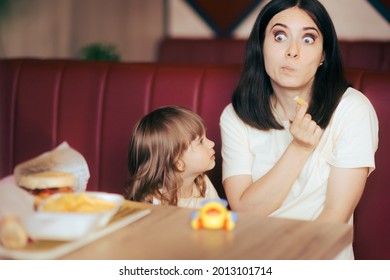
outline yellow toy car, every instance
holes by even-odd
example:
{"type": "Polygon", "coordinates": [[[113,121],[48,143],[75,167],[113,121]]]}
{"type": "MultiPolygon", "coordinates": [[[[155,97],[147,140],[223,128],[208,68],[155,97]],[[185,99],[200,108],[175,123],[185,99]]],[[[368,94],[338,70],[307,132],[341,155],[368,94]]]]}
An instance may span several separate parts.
{"type": "Polygon", "coordinates": [[[234,229],[237,219],[237,213],[232,211],[227,210],[227,201],[222,199],[218,200],[205,200],[202,204],[202,208],[198,211],[192,212],[191,217],[191,224],[192,228],[198,230],[203,228],[208,229],[224,229],[230,231],[234,229]]]}

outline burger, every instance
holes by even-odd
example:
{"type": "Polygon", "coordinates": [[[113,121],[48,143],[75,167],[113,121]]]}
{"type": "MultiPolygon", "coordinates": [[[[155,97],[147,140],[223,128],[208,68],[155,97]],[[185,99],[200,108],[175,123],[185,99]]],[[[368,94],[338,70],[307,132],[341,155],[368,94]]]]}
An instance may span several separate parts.
{"type": "Polygon", "coordinates": [[[64,172],[52,171],[44,171],[46,172],[32,173],[21,177],[18,183],[19,186],[30,193],[36,198],[35,205],[37,205],[43,200],[54,194],[59,193],[65,193],[74,192],[73,187],[76,183],[76,178],[73,174],[64,172]]]}
{"type": "MultiPolygon", "coordinates": [[[[21,176],[17,184],[23,189],[27,191],[35,197],[34,206],[36,209],[41,201],[56,193],[67,193],[74,192],[73,188],[77,181],[75,176],[71,173],[52,171],[44,171],[46,172],[33,173],[21,176]]],[[[16,249],[25,247],[29,241],[29,237],[19,217],[10,215],[12,216],[8,216],[0,217],[0,246],[12,249],[16,249]]]]}

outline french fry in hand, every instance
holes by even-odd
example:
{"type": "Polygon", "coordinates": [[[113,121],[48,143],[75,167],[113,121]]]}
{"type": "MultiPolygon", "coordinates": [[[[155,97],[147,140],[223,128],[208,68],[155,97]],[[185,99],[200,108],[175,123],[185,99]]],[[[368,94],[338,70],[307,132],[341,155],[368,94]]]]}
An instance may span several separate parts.
{"type": "Polygon", "coordinates": [[[298,96],[295,96],[294,99],[298,104],[303,105],[308,103],[305,101],[305,100],[298,96]]]}

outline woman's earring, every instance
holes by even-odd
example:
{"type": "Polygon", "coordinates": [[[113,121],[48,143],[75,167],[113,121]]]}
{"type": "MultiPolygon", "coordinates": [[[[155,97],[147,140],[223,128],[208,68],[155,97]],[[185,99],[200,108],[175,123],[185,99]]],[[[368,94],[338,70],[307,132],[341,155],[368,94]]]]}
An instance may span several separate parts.
{"type": "Polygon", "coordinates": [[[319,66],[322,66],[323,64],[323,62],[320,62],[319,66]]]}

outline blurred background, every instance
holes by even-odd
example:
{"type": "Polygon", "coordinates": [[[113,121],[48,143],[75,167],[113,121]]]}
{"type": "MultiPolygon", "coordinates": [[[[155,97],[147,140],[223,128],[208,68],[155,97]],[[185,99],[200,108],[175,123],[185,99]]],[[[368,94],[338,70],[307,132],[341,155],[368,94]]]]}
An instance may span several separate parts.
{"type": "MultiPolygon", "coordinates": [[[[0,0],[0,58],[23,57],[54,58],[81,58],[86,50],[95,51],[102,47],[116,55],[115,59],[130,62],[152,62],[156,60],[159,44],[165,38],[212,38],[221,37],[245,39],[249,34],[253,23],[259,11],[270,0],[205,0],[201,1],[179,0],[0,0]]],[[[321,0],[333,19],[340,40],[367,40],[390,41],[390,0],[321,0]]]]}

